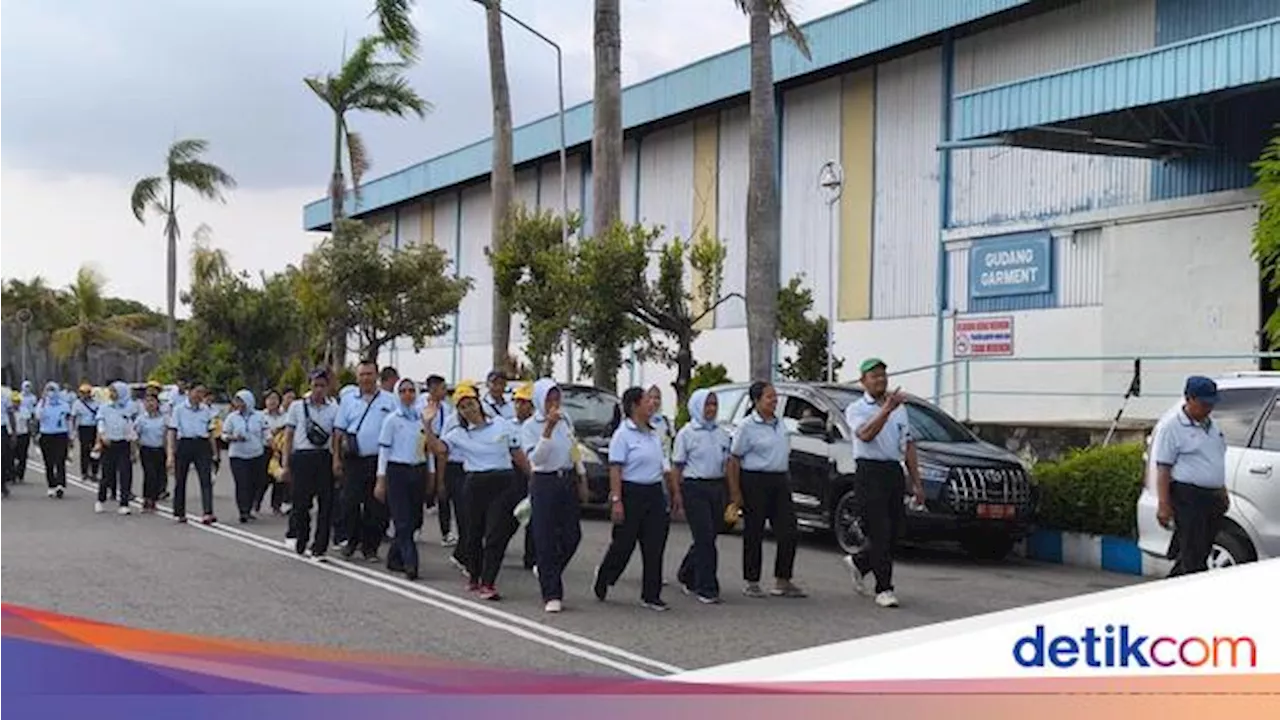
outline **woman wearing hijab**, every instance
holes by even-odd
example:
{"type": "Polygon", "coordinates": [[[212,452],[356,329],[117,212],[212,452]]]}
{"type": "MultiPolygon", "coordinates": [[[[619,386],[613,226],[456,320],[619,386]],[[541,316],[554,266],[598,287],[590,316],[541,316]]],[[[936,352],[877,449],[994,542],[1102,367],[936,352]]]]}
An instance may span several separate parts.
{"type": "Polygon", "coordinates": [[[40,434],[39,443],[44,463],[49,497],[61,499],[64,495],[66,486],[66,463],[70,441],[70,431],[72,410],[70,405],[56,383],[50,382],[45,385],[44,398],[37,407],[36,413],[40,434]]]}
{"type": "Polygon", "coordinates": [[[675,433],[672,422],[662,413],[662,392],[660,387],[656,384],[649,387],[646,393],[653,404],[654,412],[650,419],[650,425],[658,432],[662,442],[664,452],[669,460],[671,455],[675,433]]]}
{"type": "Polygon", "coordinates": [[[15,402],[14,411],[15,425],[13,429],[14,437],[14,480],[18,483],[24,483],[29,457],[31,436],[34,430],[34,412],[38,399],[32,390],[32,383],[24,380],[15,402]]]}
{"type": "Polygon", "coordinates": [[[153,512],[164,488],[167,483],[165,463],[165,444],[167,429],[167,418],[161,411],[158,393],[148,391],[144,399],[144,410],[136,417],[134,423],[134,434],[137,439],[139,456],[143,474],[143,494],[142,511],[146,513],[153,512]]]}
{"type": "Polygon", "coordinates": [[[676,435],[673,452],[674,480],[681,487],[686,517],[693,539],[692,545],[684,557],[677,577],[686,594],[692,594],[703,604],[715,604],[720,602],[717,574],[718,557],[716,545],[717,534],[725,509],[725,467],[731,445],[731,437],[717,424],[718,398],[709,389],[699,389],[692,394],[687,404],[690,420],[676,435]]]}
{"type": "Polygon", "coordinates": [[[652,397],[639,387],[632,387],[622,395],[622,408],[626,418],[612,436],[609,447],[610,503],[613,526],[611,543],[596,573],[593,592],[600,601],[606,600],[608,588],[616,583],[630,559],[638,542],[641,550],[643,570],[641,605],[656,611],[665,611],[669,606],[661,599],[663,555],[669,529],[670,512],[679,515],[684,511],[681,489],[670,483],[671,477],[659,433],[650,422],[656,405],[652,397]],[[668,482],[668,494],[663,491],[664,479],[668,482]]]}
{"type": "Polygon", "coordinates": [[[422,414],[417,407],[416,398],[417,392],[413,381],[406,378],[399,381],[397,392],[399,403],[396,411],[386,417],[380,430],[374,495],[377,500],[386,504],[390,513],[394,530],[394,537],[387,564],[389,570],[402,570],[411,582],[419,577],[419,556],[414,538],[418,510],[422,505],[428,489],[428,479],[433,477],[430,467],[430,458],[426,452],[424,440],[426,432],[422,414]]]}
{"type": "Polygon", "coordinates": [[[474,386],[464,385],[455,390],[454,401],[458,425],[447,431],[443,438],[435,437],[433,422],[440,411],[440,403],[429,401],[424,412],[428,447],[434,453],[446,453],[452,458],[461,458],[466,474],[464,519],[468,527],[462,536],[466,546],[463,559],[469,577],[468,588],[486,600],[501,600],[495,584],[512,531],[510,519],[519,496],[518,479],[530,471],[528,460],[520,446],[519,430],[503,417],[487,417],[481,406],[479,395],[474,386]]]}
{"type": "Polygon", "coordinates": [[[135,413],[129,388],[126,383],[118,381],[110,385],[110,402],[99,408],[97,414],[96,447],[102,458],[102,475],[94,508],[96,514],[104,512],[109,490],[115,493],[119,504],[118,515],[130,515],[130,502],[132,494],[134,425],[135,413]]]}
{"type": "Polygon", "coordinates": [[[222,425],[222,437],[228,444],[228,455],[235,488],[235,494],[240,524],[256,520],[253,514],[254,502],[260,495],[259,488],[266,486],[264,457],[267,438],[267,427],[263,414],[255,410],[255,398],[249,389],[240,389],[232,399],[232,410],[222,425]]]}
{"type": "Polygon", "coordinates": [[[77,431],[77,439],[79,443],[80,472],[83,479],[98,482],[100,471],[100,457],[96,457],[94,452],[97,433],[97,415],[101,405],[94,396],[92,387],[86,382],[79,386],[79,397],[72,403],[71,412],[76,421],[77,431]]]}
{"type": "Polygon", "coordinates": [[[264,398],[265,409],[262,415],[266,431],[267,443],[263,458],[263,471],[267,481],[260,486],[254,505],[254,512],[259,514],[269,484],[271,492],[270,505],[273,515],[280,516],[284,514],[283,505],[287,496],[287,486],[280,477],[281,452],[283,448],[283,435],[286,417],[280,393],[273,389],[269,389],[264,398]]]}
{"type": "Polygon", "coordinates": [[[743,550],[744,594],[751,598],[763,598],[769,595],[791,598],[804,598],[807,594],[791,581],[798,538],[797,522],[792,504],[789,478],[790,436],[784,424],[776,414],[778,398],[775,388],[769,382],[757,381],[748,390],[752,410],[738,427],[731,446],[727,470],[731,500],[744,512],[743,550]],[[760,586],[765,521],[771,526],[776,543],[775,584],[767,595],[760,586]]]}

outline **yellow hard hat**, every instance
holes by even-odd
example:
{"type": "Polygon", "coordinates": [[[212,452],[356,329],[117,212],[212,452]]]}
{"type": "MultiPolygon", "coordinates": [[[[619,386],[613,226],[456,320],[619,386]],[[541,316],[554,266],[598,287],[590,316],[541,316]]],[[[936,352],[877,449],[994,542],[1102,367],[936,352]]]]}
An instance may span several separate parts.
{"type": "Polygon", "coordinates": [[[146,388],[162,388],[161,383],[155,380],[149,380],[146,384],[146,388]]]}
{"type": "Polygon", "coordinates": [[[515,392],[513,396],[514,400],[522,400],[532,402],[534,395],[534,384],[531,382],[527,382],[519,387],[515,392]]]}
{"type": "Polygon", "coordinates": [[[19,404],[22,400],[22,396],[21,392],[17,391],[13,391],[11,397],[12,401],[19,404]]]}
{"type": "Polygon", "coordinates": [[[463,398],[470,397],[479,400],[479,393],[473,384],[465,382],[456,386],[451,400],[456,407],[463,398]]]}

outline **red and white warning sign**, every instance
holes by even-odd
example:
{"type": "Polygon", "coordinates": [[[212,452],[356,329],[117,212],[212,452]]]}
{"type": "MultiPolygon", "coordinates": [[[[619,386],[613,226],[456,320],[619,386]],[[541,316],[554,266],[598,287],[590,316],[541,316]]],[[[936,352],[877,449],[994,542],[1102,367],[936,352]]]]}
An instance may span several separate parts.
{"type": "Polygon", "coordinates": [[[954,357],[1010,356],[1014,353],[1014,320],[1012,316],[999,317],[957,318],[954,324],[954,357]]]}

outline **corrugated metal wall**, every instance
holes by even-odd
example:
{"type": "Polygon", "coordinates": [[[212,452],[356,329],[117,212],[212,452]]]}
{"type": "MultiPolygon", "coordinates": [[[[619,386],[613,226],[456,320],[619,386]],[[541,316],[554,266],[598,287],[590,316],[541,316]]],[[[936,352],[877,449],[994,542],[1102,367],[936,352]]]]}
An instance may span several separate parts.
{"type": "Polygon", "coordinates": [[[1054,281],[1053,290],[1049,293],[970,300],[968,296],[970,243],[957,244],[948,250],[948,308],[961,313],[1005,312],[1056,307],[1081,307],[1101,305],[1103,298],[1104,249],[1102,228],[1090,228],[1064,233],[1055,237],[1053,264],[1054,281]]]}
{"type": "Polygon", "coordinates": [[[637,142],[633,140],[625,140],[623,148],[623,156],[620,189],[621,199],[620,208],[621,218],[624,223],[634,222],[638,219],[636,198],[637,182],[641,187],[647,182],[647,178],[640,178],[637,173],[638,156],[637,151],[637,142]]]}
{"type": "Polygon", "coordinates": [[[875,216],[873,251],[873,318],[886,318],[925,315],[933,312],[938,235],[938,161],[936,148],[941,126],[942,71],[940,50],[934,49],[882,64],[877,71],[876,99],[875,216]]]}
{"type": "MultiPolygon", "coordinates": [[[[1273,126],[1280,117],[1280,89],[1273,88],[1265,91],[1257,91],[1223,100],[1198,112],[1199,123],[1211,129],[1219,152],[1151,163],[1151,199],[1160,200],[1250,187],[1256,181],[1252,165],[1271,136],[1273,126]]],[[[1276,7],[1280,10],[1280,0],[1276,0],[1276,7]]]]}
{"type": "MultiPolygon", "coordinates": [[[[830,272],[832,264],[828,205],[818,183],[820,169],[826,162],[840,159],[841,78],[837,77],[786,92],[783,97],[785,119],[782,135],[782,169],[780,190],[782,203],[780,281],[784,285],[797,275],[804,275],[804,285],[812,290],[817,314],[827,316],[831,289],[830,272]]],[[[839,232],[838,218],[834,232],[839,232]]]]}
{"type": "Polygon", "coordinates": [[[471,277],[474,283],[471,291],[463,301],[460,310],[459,340],[461,344],[474,344],[489,342],[492,308],[492,273],[483,249],[490,244],[491,217],[489,186],[484,184],[464,189],[462,196],[462,229],[460,265],[461,275],[471,277]]]}
{"type": "MultiPolygon", "coordinates": [[[[951,226],[1001,223],[1142,202],[1148,199],[1150,162],[1139,159],[1037,151],[1021,148],[993,148],[953,152],[951,226]]],[[[954,68],[956,94],[1152,48],[1155,32],[1155,0],[1088,0],[1011,25],[999,27],[957,41],[954,68]]]]}
{"type": "MultiPolygon", "coordinates": [[[[689,238],[692,228],[693,187],[694,181],[694,148],[691,122],[645,135],[639,152],[640,182],[638,217],[641,223],[648,225],[660,225],[665,228],[663,238],[674,237],[689,238]]],[[[628,167],[624,162],[624,179],[628,167]]]]}
{"type": "MultiPolygon", "coordinates": [[[[445,251],[453,264],[452,268],[457,268],[458,210],[460,195],[456,192],[437,194],[434,199],[433,227],[433,242],[445,251]]],[[[432,339],[429,347],[439,347],[451,345],[454,339],[453,327],[456,323],[456,319],[451,322],[451,328],[443,335],[432,339]]]]}
{"type": "MultiPolygon", "coordinates": [[[[561,196],[560,192],[561,172],[558,158],[541,163],[540,207],[559,214],[561,210],[561,196]]],[[[582,174],[581,163],[582,159],[580,155],[571,154],[567,158],[566,168],[567,180],[567,205],[570,213],[579,212],[581,205],[581,186],[582,174]]]]}
{"type": "Polygon", "coordinates": [[[513,200],[516,205],[522,204],[527,208],[531,210],[538,208],[539,180],[536,169],[527,169],[517,172],[513,200]]]}
{"type": "MultiPolygon", "coordinates": [[[[724,293],[745,293],[746,259],[746,238],[745,225],[749,168],[748,140],[749,134],[749,111],[745,105],[720,112],[718,211],[718,227],[720,238],[726,245],[727,252],[724,273],[724,293]]],[[[716,328],[742,327],[746,325],[745,303],[739,299],[722,304],[716,311],[716,328]]]]}
{"type": "Polygon", "coordinates": [[[1273,17],[1280,13],[1280,4],[1275,0],[1157,0],[1156,41],[1160,46],[1273,17]]]}
{"type": "Polygon", "coordinates": [[[422,216],[421,203],[416,202],[405,206],[399,210],[399,217],[398,246],[403,248],[418,243],[422,236],[422,216]]]}

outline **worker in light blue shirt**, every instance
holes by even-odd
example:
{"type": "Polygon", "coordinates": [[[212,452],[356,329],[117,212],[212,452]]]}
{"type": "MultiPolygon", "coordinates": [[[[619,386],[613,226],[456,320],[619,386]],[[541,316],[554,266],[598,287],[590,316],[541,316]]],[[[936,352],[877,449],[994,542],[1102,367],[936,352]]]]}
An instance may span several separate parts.
{"type": "Polygon", "coordinates": [[[61,499],[65,495],[66,479],[66,463],[69,449],[72,418],[71,406],[56,382],[48,382],[45,387],[44,397],[36,409],[35,415],[38,422],[40,435],[39,442],[47,480],[49,497],[61,499]]]}
{"type": "Polygon", "coordinates": [[[553,379],[543,378],[534,383],[532,391],[533,415],[525,420],[521,428],[521,444],[531,463],[532,473],[529,486],[533,543],[544,610],[551,613],[562,612],[564,592],[562,574],[581,542],[580,505],[587,497],[587,482],[576,454],[577,441],[571,418],[561,410],[561,389],[553,379]]]}
{"type": "Polygon", "coordinates": [[[167,484],[165,461],[165,448],[168,420],[161,411],[158,393],[149,390],[144,398],[142,412],[135,418],[134,427],[143,475],[143,493],[142,510],[144,514],[154,512],[158,501],[167,484]]]}
{"type": "Polygon", "coordinates": [[[612,435],[608,452],[611,518],[614,524],[612,539],[596,575],[593,590],[598,600],[605,601],[609,587],[616,583],[639,543],[642,557],[642,578],[641,605],[656,611],[665,611],[669,606],[661,599],[663,555],[669,530],[670,512],[679,516],[683,511],[682,489],[670,483],[671,477],[660,434],[650,423],[657,406],[653,398],[640,387],[631,387],[622,395],[622,412],[625,418],[612,435]],[[663,491],[664,481],[669,483],[668,494],[663,491]]]}
{"type": "MultiPolygon", "coordinates": [[[[466,474],[462,467],[461,459],[444,454],[434,456],[435,476],[435,499],[442,546],[456,548],[448,560],[457,568],[465,572],[460,539],[465,527],[463,519],[463,493],[466,474]]],[[[448,391],[445,379],[439,375],[432,375],[426,378],[425,392],[420,394],[419,411],[425,413],[427,402],[435,402],[439,408],[433,419],[433,433],[438,437],[443,437],[457,423],[455,410],[448,401],[448,391]]]]}
{"type": "Polygon", "coordinates": [[[486,380],[487,390],[481,400],[483,410],[487,417],[493,418],[498,417],[511,421],[515,420],[515,413],[514,404],[506,399],[506,388],[508,380],[506,373],[498,369],[494,369],[488,373],[486,380]]]}
{"type": "Polygon", "coordinates": [[[13,450],[13,436],[11,432],[11,426],[15,425],[13,395],[9,388],[3,386],[0,390],[0,422],[3,428],[2,436],[3,447],[0,451],[0,460],[3,464],[3,474],[0,480],[0,486],[3,490],[3,497],[9,497],[9,485],[13,480],[14,465],[13,450]]]}
{"type": "Polygon", "coordinates": [[[212,433],[212,426],[215,416],[213,408],[205,402],[207,390],[203,384],[195,382],[182,399],[176,400],[169,418],[169,437],[168,464],[175,472],[173,511],[177,522],[186,523],[186,484],[190,470],[194,465],[199,483],[203,515],[201,521],[205,525],[216,523],[213,504],[213,459],[217,451],[217,440],[212,433]]]}
{"type": "Polygon", "coordinates": [[[231,411],[222,423],[222,437],[228,444],[228,457],[235,487],[235,495],[240,524],[255,521],[254,504],[266,482],[266,465],[263,458],[266,451],[267,425],[264,415],[256,409],[256,399],[249,389],[241,389],[233,397],[231,411]]]}
{"type": "Polygon", "coordinates": [[[727,501],[725,482],[726,467],[732,439],[717,423],[718,399],[709,389],[700,389],[693,392],[688,401],[689,421],[676,435],[673,445],[672,462],[675,482],[681,487],[685,512],[693,541],[682,562],[677,578],[687,593],[692,593],[702,604],[716,604],[721,601],[717,576],[718,558],[716,539],[724,517],[727,501]]]}
{"type": "Polygon", "coordinates": [[[102,478],[99,482],[95,513],[104,512],[109,490],[117,497],[119,503],[118,514],[129,515],[132,496],[134,421],[136,416],[128,384],[118,381],[110,385],[111,402],[100,407],[97,414],[97,431],[96,444],[102,459],[102,478]]]}
{"type": "Polygon", "coordinates": [[[100,474],[100,455],[94,451],[97,432],[97,415],[100,405],[93,396],[93,388],[87,383],[83,383],[78,387],[79,395],[72,405],[71,413],[75,419],[77,431],[76,439],[79,444],[80,476],[92,482],[98,482],[100,474]]]}
{"type": "Polygon", "coordinates": [[[411,582],[419,577],[419,559],[414,536],[417,519],[430,484],[435,480],[431,469],[431,457],[426,451],[426,430],[416,402],[417,389],[410,379],[401,379],[397,388],[398,398],[396,410],[383,419],[379,434],[375,486],[373,492],[376,499],[388,507],[395,533],[387,564],[389,571],[403,571],[411,582]]]}
{"type": "Polygon", "coordinates": [[[442,439],[435,436],[433,423],[439,410],[439,403],[428,403],[425,417],[429,450],[460,458],[467,475],[466,480],[464,521],[468,524],[463,536],[466,546],[462,555],[469,577],[469,585],[482,600],[500,600],[496,582],[507,545],[513,532],[511,517],[521,491],[517,484],[529,471],[528,460],[520,446],[519,429],[501,417],[487,417],[481,406],[479,395],[473,385],[462,385],[455,391],[454,400],[458,425],[447,431],[442,439]]]}
{"type": "Polygon", "coordinates": [[[342,557],[351,558],[359,549],[367,560],[376,561],[380,545],[387,528],[388,518],[386,506],[374,497],[381,430],[386,419],[400,408],[396,394],[384,391],[378,385],[378,365],[371,361],[363,361],[357,367],[357,391],[341,401],[335,427],[343,444],[342,470],[344,479],[341,495],[338,543],[344,543],[341,551],[342,557]]]}
{"type": "Polygon", "coordinates": [[[25,475],[28,465],[31,438],[34,430],[34,412],[39,399],[32,390],[32,383],[28,381],[23,381],[15,406],[14,413],[15,424],[12,431],[14,435],[14,478],[17,483],[25,483],[25,475]]]}
{"type": "Polygon", "coordinates": [[[800,598],[807,596],[792,580],[798,537],[798,527],[792,502],[789,473],[790,439],[787,428],[777,414],[778,397],[775,388],[769,382],[757,381],[748,389],[751,411],[737,428],[731,446],[726,471],[732,502],[743,510],[743,570],[745,583],[744,594],[751,598],[767,597],[760,585],[763,556],[764,531],[766,522],[771,526],[776,544],[774,575],[775,583],[769,594],[779,597],[800,598]]]}
{"type": "Polygon", "coordinates": [[[340,466],[335,458],[338,442],[335,432],[338,406],[329,396],[330,376],[327,370],[319,368],[310,373],[310,392],[292,403],[287,412],[283,470],[294,487],[290,526],[293,550],[300,555],[310,552],[312,557],[321,561],[327,554],[332,526],[335,475],[333,471],[340,466]],[[317,507],[314,539],[311,534],[311,509],[314,501],[317,507]]]}

